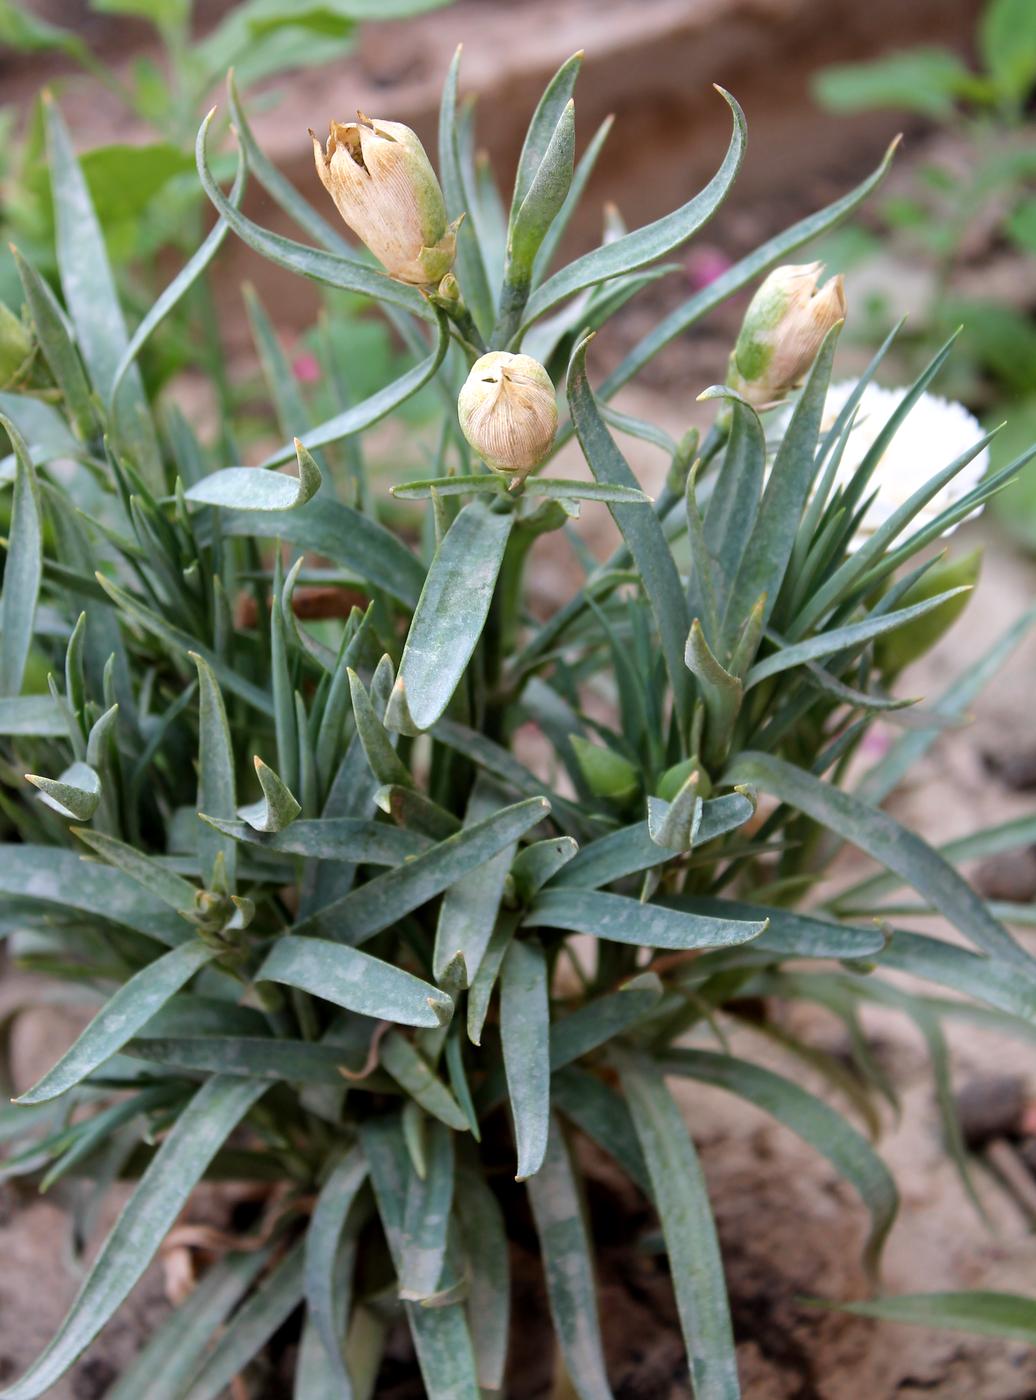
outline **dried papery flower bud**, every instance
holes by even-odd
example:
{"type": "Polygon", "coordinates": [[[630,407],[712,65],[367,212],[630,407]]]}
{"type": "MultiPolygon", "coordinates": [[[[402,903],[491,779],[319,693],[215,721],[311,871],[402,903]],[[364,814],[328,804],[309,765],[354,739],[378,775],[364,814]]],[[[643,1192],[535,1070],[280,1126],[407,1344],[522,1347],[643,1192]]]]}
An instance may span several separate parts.
{"type": "Polygon", "coordinates": [[[346,223],[395,279],[417,285],[437,284],[453,266],[458,221],[448,226],[441,188],[420,140],[412,130],[401,123],[370,119],[358,112],[356,123],[331,122],[325,149],[312,131],[316,170],[346,223]]]}
{"type": "Polygon", "coordinates": [[[494,350],[479,358],[473,366],[459,396],[458,411],[461,428],[468,441],[491,469],[512,478],[512,485],[517,485],[545,458],[553,443],[557,428],[558,416],[554,386],[544,367],[530,356],[494,350]]]}
{"type": "Polygon", "coordinates": [[[730,384],[752,404],[761,407],[779,402],[807,376],[827,332],[847,315],[843,278],[837,275],[817,290],[824,264],[817,262],[805,265],[788,265],[775,269],[762,283],[749,305],[732,355],[730,384]]]}

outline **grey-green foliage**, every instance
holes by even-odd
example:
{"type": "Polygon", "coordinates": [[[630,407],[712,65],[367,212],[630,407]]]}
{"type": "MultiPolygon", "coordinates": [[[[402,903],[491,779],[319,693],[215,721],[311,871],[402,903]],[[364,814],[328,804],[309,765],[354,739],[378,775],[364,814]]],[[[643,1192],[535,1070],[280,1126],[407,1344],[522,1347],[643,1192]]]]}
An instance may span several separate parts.
{"type": "MultiPolygon", "coordinates": [[[[849,1069],[772,1026],[773,1037],[876,1118],[868,1096],[887,1087],[865,1045],[858,1009],[874,1000],[917,1016],[947,1102],[942,1017],[957,1004],[891,992],[882,973],[899,970],[966,994],[1015,1030],[1036,1020],[1036,964],[952,866],[972,852],[1031,841],[1025,821],[937,852],[880,810],[880,799],[953,708],[951,692],[853,795],[839,783],[870,722],[894,705],[876,642],[894,632],[900,659],[933,635],[911,627],[953,594],[900,604],[927,569],[912,556],[1006,480],[995,476],[921,530],[914,519],[932,490],[913,496],[859,552],[844,525],[868,483],[832,484],[845,423],[822,426],[836,336],[827,339],[786,430],[715,390],[716,422],[699,449],[608,408],[606,401],[683,327],[852,211],[882,176],[777,236],[661,321],[600,386],[582,329],[639,287],[628,279],[690,238],[730,189],[745,143],[744,117],[730,98],[734,134],[712,182],[678,211],[552,272],[549,267],[604,133],[574,166],[577,57],[562,67],[536,112],[524,147],[509,222],[489,171],[474,167],[470,109],[458,103],[456,63],[443,100],[442,175],[451,214],[471,205],[455,268],[464,302],[428,299],[370,266],[265,161],[231,90],[241,147],[235,191],[223,194],[204,123],[197,142],[199,178],[223,221],[156,304],[170,318],[230,233],[294,274],[370,298],[402,333],[414,363],[357,402],[347,392],[321,414],[285,376],[285,357],[255,300],[251,306],[284,445],[255,470],[234,461],[232,396],[213,446],[150,403],[97,226],[56,106],[49,115],[64,308],[23,258],[27,316],[54,374],[47,396],[2,395],[11,508],[0,619],[4,930],[15,958],[86,985],[95,1013],[71,1048],[1,1119],[14,1173],[91,1178],[108,1170],[111,1135],[141,1178],[54,1342],[5,1399],[41,1396],[111,1318],[199,1179],[231,1174],[278,1185],[267,1253],[229,1255],[141,1356],[177,1356],[162,1382],[169,1397],[216,1395],[294,1311],[306,1309],[295,1395],[370,1394],[390,1309],[405,1317],[431,1400],[472,1399],[505,1383],[510,1281],[506,1239],[525,1191],[539,1237],[561,1364],[579,1396],[610,1395],[575,1130],[612,1156],[659,1212],[697,1399],[738,1394],[736,1356],[704,1178],[667,1075],[727,1088],[773,1113],[834,1163],[871,1214],[868,1259],[874,1266],[896,1210],[895,1186],[874,1150],[834,1107],[742,1053],[737,998],[812,999],[840,1017],[857,1053],[849,1069]],[[451,410],[442,420],[428,473],[387,499],[355,438],[430,384],[450,403],[479,339],[512,346],[562,300],[570,303],[551,358],[592,482],[537,476],[513,494],[471,460],[451,410]],[[543,623],[527,611],[523,571],[538,537],[560,530],[580,506],[613,513],[623,544],[543,623]],[[856,845],[886,871],[807,913],[794,907],[841,841],[856,845]],[[866,922],[904,884],[976,948],[866,922]],[[238,207],[247,176],[266,187],[319,247],[269,232],[238,207]],[[642,493],[615,434],[629,432],[673,457],[657,501],[642,493]],[[622,768],[621,785],[589,781],[588,753],[622,768]],[[69,230],[79,218],[91,232],[92,278],[69,230]],[[676,1042],[717,1034],[720,1050],[676,1042]]],[[[1018,627],[962,685],[968,703],[1018,627]]],[[[947,1302],[907,1315],[959,1322],[961,1307],[947,1302]]],[[[968,462],[959,458],[931,465],[947,481],[968,462]]]]}

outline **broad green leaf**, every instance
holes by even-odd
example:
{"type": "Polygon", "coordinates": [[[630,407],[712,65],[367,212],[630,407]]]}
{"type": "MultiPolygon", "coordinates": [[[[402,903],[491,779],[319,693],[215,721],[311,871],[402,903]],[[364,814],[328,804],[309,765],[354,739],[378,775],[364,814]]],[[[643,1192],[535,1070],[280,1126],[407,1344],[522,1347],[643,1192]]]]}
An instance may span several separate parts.
{"type": "Polygon", "coordinates": [[[173,995],[186,985],[190,978],[215,956],[215,950],[197,940],[172,950],[134,974],[110,999],[63,1056],[33,1087],[20,1096],[18,1103],[35,1104],[57,1097],[85,1078],[123,1047],[173,995]]]}
{"type": "Polygon", "coordinates": [[[551,1114],[546,1152],[540,1171],[526,1183],[543,1257],[549,1305],[556,1335],[571,1386],[581,1400],[611,1400],[612,1394],[607,1377],[597,1306],[590,1241],[584,1219],[574,1167],[557,1118],[551,1114]]]}
{"type": "Polygon", "coordinates": [[[1020,107],[1036,82],[1036,24],[1031,6],[1024,0],[991,0],[982,13],[978,28],[978,39],[983,60],[999,92],[1009,103],[1020,107]]]}
{"type": "Polygon", "coordinates": [[[821,105],[829,111],[842,114],[889,109],[912,111],[931,118],[946,120],[952,116],[956,99],[974,79],[960,57],[947,48],[927,46],[887,54],[866,62],[832,66],[821,69],[813,78],[813,91],[821,105]]]}
{"type": "Polygon", "coordinates": [[[644,1057],[624,1054],[617,1058],[623,1087],[651,1179],[687,1351],[695,1400],[738,1400],[741,1395],[723,1266],[704,1176],[681,1111],[669,1093],[658,1066],[644,1057]]]}
{"type": "MultiPolygon", "coordinates": [[[[467,1131],[469,1121],[450,1091],[434,1073],[427,1061],[410,1040],[397,1032],[391,1031],[379,1046],[379,1061],[382,1066],[409,1096],[434,1118],[455,1131],[467,1131]]],[[[428,1288],[429,1293],[433,1291],[438,1278],[438,1273],[428,1288]]],[[[438,1004],[446,1008],[445,993],[444,1000],[438,1004]]]]}
{"type": "Polygon", "coordinates": [[[340,1330],[342,1322],[336,1297],[336,1262],[348,1214],[367,1175],[367,1162],[360,1148],[354,1146],[334,1168],[320,1189],[306,1235],[304,1266],[304,1288],[308,1314],[316,1329],[331,1364],[337,1394],[341,1400],[353,1400],[352,1384],[344,1363],[340,1330]]]}
{"type": "Polygon", "coordinates": [[[413,617],[386,717],[386,726],[408,734],[427,730],[443,714],[467,667],[485,625],[514,517],[512,512],[495,513],[476,500],[463,508],[448,530],[432,561],[413,617]]]}
{"type": "Polygon", "coordinates": [[[303,1295],[304,1241],[298,1241],[280,1261],[260,1286],[234,1315],[199,1368],[185,1393],[184,1400],[216,1400],[225,1393],[227,1387],[296,1309],[303,1295]]]}
{"type": "MultiPolygon", "coordinates": [[[[689,719],[690,686],[683,660],[684,646],[689,628],[685,593],[657,514],[639,507],[614,505],[610,509],[635,562],[655,618],[670,680],[679,710],[685,720],[689,719]]],[[[568,395],[572,420],[585,457],[596,481],[636,488],[639,484],[607,429],[587,379],[586,356],[588,340],[584,339],[575,349],[568,369],[568,395]]]]}
{"type": "Polygon", "coordinates": [[[297,477],[257,468],[233,467],[223,469],[201,479],[185,492],[185,498],[192,502],[247,511],[292,510],[307,503],[319,490],[322,480],[319,467],[297,438],[295,444],[298,460],[299,473],[297,477]]]}
{"type": "Polygon", "coordinates": [[[296,987],[359,1014],[409,1025],[435,1027],[447,1021],[452,1013],[452,1001],[436,988],[403,970],[342,943],[333,943],[323,939],[287,935],[278,939],[256,974],[256,980],[268,980],[296,987]]]}
{"type": "Polygon", "coordinates": [[[449,1128],[438,1121],[427,1126],[426,1169],[423,1178],[413,1171],[409,1175],[404,1209],[399,1272],[399,1297],[413,1301],[428,1299],[436,1292],[446,1261],[447,1237],[454,1191],[454,1160],[453,1139],[449,1128]]]}
{"type": "MultiPolygon", "coordinates": [[[[195,652],[188,654],[198,670],[199,694],[199,733],[197,811],[208,816],[231,820],[236,817],[236,792],[233,745],[219,683],[212,669],[202,656],[195,652]]],[[[204,823],[199,826],[198,844],[206,887],[210,886],[216,859],[222,857],[230,893],[235,889],[236,844],[204,823]]]]}
{"type": "Polygon", "coordinates": [[[737,758],[733,778],[754,783],[849,841],[888,869],[897,873],[979,948],[1010,963],[1022,980],[1036,984],[1036,963],[987,911],[982,901],[948,863],[916,835],[885,814],[867,806],[858,799],[771,755],[747,752],[737,758]]]}
{"type": "Polygon", "coordinates": [[[117,398],[113,394],[116,372],[128,344],[127,331],[98,218],[66,126],[53,99],[45,98],[47,149],[54,208],[57,261],[65,303],[74,325],[78,344],[97,394],[110,412],[119,440],[152,490],[160,492],[163,486],[162,462],[140,373],[134,366],[124,373],[117,398]]]}
{"type": "Polygon", "coordinates": [[[0,695],[17,695],[21,690],[35,626],[37,604],[43,567],[43,523],[40,493],[28,446],[11,419],[0,413],[0,425],[9,437],[16,459],[13,497],[0,603],[0,695]]]}
{"type": "MultiPolygon", "coordinates": [[[[608,834],[582,847],[575,855],[550,881],[550,888],[565,887],[597,888],[658,865],[671,858],[671,853],[662,850],[651,838],[648,823],[644,821],[608,834]]],[[[744,824],[755,812],[755,804],[746,795],[736,792],[703,803],[701,820],[694,838],[698,846],[744,824]]]]}
{"type": "Polygon", "coordinates": [[[703,190],[679,209],[660,219],[582,256],[551,277],[533,292],[525,309],[524,324],[530,324],[583,289],[644,266],[676,250],[705,224],[723,201],[738,172],[744,149],[746,130],[743,113],[732,97],[720,89],[733,114],[733,135],[726,155],[717,173],[703,190]]]}
{"type": "Polygon", "coordinates": [[[425,903],[462,878],[472,873],[549,814],[551,806],[541,797],[517,803],[435,845],[397,869],[387,871],[296,925],[296,933],[327,934],[346,943],[360,943],[425,903]]]}
{"type": "Polygon", "coordinates": [[[383,823],[344,818],[326,818],[315,820],[297,820],[278,832],[263,833],[246,822],[205,818],[221,832],[242,843],[287,856],[365,864],[395,866],[429,849],[431,841],[418,832],[396,828],[383,823]]]}
{"type": "Polygon", "coordinates": [[[231,1132],[268,1086],[235,1079],[216,1077],[206,1082],[196,1093],[155,1154],[105,1242],[63,1323],[49,1345],[21,1379],[0,1392],[1,1400],[34,1400],[48,1391],[103,1328],[139,1280],[209,1164],[231,1132]]]}
{"type": "Polygon", "coordinates": [[[300,1084],[325,1084],[340,1088],[344,1084],[341,1068],[345,1061],[343,1053],[330,1045],[288,1039],[231,1034],[165,1036],[155,1033],[133,1039],[125,1048],[126,1055],[185,1073],[217,1073],[268,1081],[282,1080],[300,1084]]]}
{"type": "Polygon", "coordinates": [[[482,1172],[460,1170],[455,1206],[471,1281],[467,1307],[480,1387],[491,1390],[502,1390],[506,1365],[510,1312],[510,1285],[509,1250],[503,1213],[495,1195],[482,1172]]]}
{"type": "Polygon", "coordinates": [[[223,220],[242,241],[266,258],[284,268],[327,285],[389,303],[424,320],[435,321],[435,310],[420,295],[417,289],[393,279],[358,260],[307,246],[265,230],[242,214],[223,193],[213,175],[208,161],[207,136],[215,109],[201,123],[196,142],[196,159],[202,186],[223,220]]]}
{"type": "Polygon", "coordinates": [[[61,815],[74,820],[83,821],[89,820],[97,809],[101,799],[101,781],[96,771],[87,763],[76,761],[55,780],[28,773],[25,778],[38,789],[43,802],[61,815]]]}
{"type": "Polygon", "coordinates": [[[128,844],[99,831],[77,827],[72,829],[73,833],[108,864],[116,867],[142,887],[179,913],[194,909],[196,888],[180,876],[128,844]]]}
{"type": "MultiPolygon", "coordinates": [[[[434,978],[441,984],[448,967],[459,955],[463,960],[463,985],[468,986],[476,974],[494,929],[508,874],[515,856],[517,846],[516,841],[499,852],[482,866],[477,880],[455,882],[445,893],[439,911],[433,957],[434,978]]],[[[492,816],[506,800],[498,787],[490,780],[481,777],[475,780],[465,813],[465,824],[469,827],[492,816]]]]}
{"type": "Polygon", "coordinates": [[[517,1153],[516,1180],[524,1180],[533,1176],[541,1167],[547,1147],[550,1112],[550,1025],[547,965],[543,950],[537,940],[514,940],[510,944],[501,967],[500,1030],[508,1092],[514,1125],[517,1153]]]}
{"type": "Polygon", "coordinates": [[[629,897],[580,888],[546,888],[539,893],[523,920],[524,926],[566,929],[617,942],[647,947],[679,949],[733,946],[749,942],[767,929],[767,921],[743,921],[690,914],[656,904],[645,904],[629,897]]]}
{"type": "Polygon", "coordinates": [[[424,581],[424,572],[415,556],[389,531],[350,507],[323,496],[290,512],[227,512],[220,517],[220,531],[226,535],[279,539],[339,564],[408,607],[415,606],[424,581]]]}
{"type": "Polygon", "coordinates": [[[874,638],[911,622],[952,599],[971,591],[971,587],[966,585],[948,590],[922,602],[884,614],[873,615],[859,622],[828,630],[802,642],[781,646],[779,650],[753,666],[746,679],[746,688],[750,688],[763,680],[811,660],[819,659],[847,647],[857,648],[874,638]]]}
{"type": "Polygon", "coordinates": [[[139,1400],[144,1393],[151,1400],[181,1400],[183,1390],[213,1338],[269,1260],[269,1249],[256,1249],[246,1253],[229,1253],[209,1267],[182,1304],[152,1332],[142,1350],[133,1358],[115,1383],[106,1393],[105,1400],[139,1400]]]}
{"type": "Polygon", "coordinates": [[[1036,1299],[1000,1292],[972,1291],[893,1295],[856,1303],[830,1303],[812,1299],[808,1300],[812,1305],[891,1322],[1000,1337],[1036,1345],[1036,1299]]]}
{"type": "Polygon", "coordinates": [[[0,844],[0,892],[10,897],[78,911],[89,918],[109,921],[137,931],[170,946],[185,943],[190,936],[188,925],[151,893],[118,871],[85,860],[76,852],[55,847],[26,844],[0,844]]]}
{"type": "Polygon", "coordinates": [[[661,1068],[667,1073],[684,1074],[738,1094],[770,1113],[825,1156],[857,1190],[871,1214],[871,1228],[865,1254],[869,1269],[876,1270],[881,1250],[898,1210],[898,1194],[891,1174],[865,1138],[850,1123],[828,1105],[782,1075],[732,1056],[701,1050],[670,1049],[661,1060],[661,1068]]]}
{"type": "Polygon", "coordinates": [[[851,214],[884,180],[899,142],[898,136],[889,147],[876,170],[848,194],[801,220],[762,244],[669,314],[634,346],[600,387],[599,398],[607,402],[668,344],[683,334],[716,307],[777,264],[787,261],[792,252],[832,229],[851,214]]]}

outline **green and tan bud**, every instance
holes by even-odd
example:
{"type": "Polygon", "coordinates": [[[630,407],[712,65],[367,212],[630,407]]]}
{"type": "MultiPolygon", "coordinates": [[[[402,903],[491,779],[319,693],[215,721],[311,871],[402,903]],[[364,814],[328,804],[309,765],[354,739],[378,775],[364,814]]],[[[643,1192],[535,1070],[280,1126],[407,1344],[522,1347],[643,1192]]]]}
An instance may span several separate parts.
{"type": "Polygon", "coordinates": [[[401,123],[371,119],[358,112],[356,123],[331,122],[325,149],[312,131],[316,170],[343,219],[395,279],[419,286],[438,284],[454,264],[457,222],[448,225],[442,191],[421,142],[412,130],[401,123]]]}
{"type": "Polygon", "coordinates": [[[757,291],[748,308],[732,356],[729,384],[756,408],[777,404],[806,377],[829,330],[847,315],[843,278],[838,275],[817,290],[824,264],[782,265],[769,274],[757,291]]]}
{"type": "Polygon", "coordinates": [[[557,431],[558,413],[554,386],[547,372],[539,362],[529,356],[494,350],[479,358],[473,366],[457,400],[459,420],[466,439],[491,469],[509,477],[516,486],[545,458],[553,443],[557,431]]]}

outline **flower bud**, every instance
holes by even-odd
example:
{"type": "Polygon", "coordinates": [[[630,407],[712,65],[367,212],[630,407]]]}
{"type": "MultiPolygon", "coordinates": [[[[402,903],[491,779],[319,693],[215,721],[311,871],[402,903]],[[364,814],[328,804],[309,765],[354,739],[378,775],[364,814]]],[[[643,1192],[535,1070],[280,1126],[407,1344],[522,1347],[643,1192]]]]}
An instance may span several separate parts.
{"type": "Polygon", "coordinates": [[[732,356],[729,384],[757,408],[777,403],[807,375],[828,331],[846,316],[846,302],[842,276],[833,277],[818,291],[817,286],[824,264],[817,262],[805,265],[786,265],[771,272],[756,292],[747,311],[732,356]]]}
{"type": "Polygon", "coordinates": [[[369,119],[359,112],[355,123],[331,122],[325,150],[312,130],[316,170],[345,222],[366,245],[394,279],[421,286],[440,282],[454,262],[457,222],[448,226],[441,188],[418,136],[402,123],[369,119]]]}
{"type": "Polygon", "coordinates": [[[459,396],[458,411],[461,428],[468,441],[490,468],[513,479],[513,484],[518,484],[544,459],[551,447],[557,430],[558,414],[554,387],[544,367],[530,356],[494,350],[479,358],[473,366],[459,396]]]}

